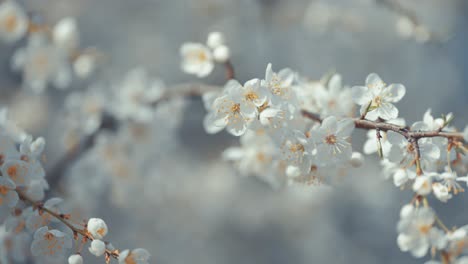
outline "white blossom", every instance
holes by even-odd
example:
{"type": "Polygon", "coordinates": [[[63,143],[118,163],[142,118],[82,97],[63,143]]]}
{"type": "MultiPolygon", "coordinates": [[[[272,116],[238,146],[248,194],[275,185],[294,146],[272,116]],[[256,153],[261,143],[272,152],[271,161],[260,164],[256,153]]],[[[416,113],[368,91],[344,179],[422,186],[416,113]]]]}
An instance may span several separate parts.
{"type": "Polygon", "coordinates": [[[405,213],[401,213],[401,218],[397,227],[399,234],[397,240],[399,248],[404,252],[409,251],[415,257],[419,258],[425,256],[432,245],[439,244],[440,234],[438,229],[433,226],[435,219],[435,214],[431,208],[415,208],[411,210],[407,207],[405,209],[405,213]]]}
{"type": "Polygon", "coordinates": [[[383,82],[377,74],[373,73],[366,78],[366,86],[354,86],[352,89],[352,98],[355,103],[361,106],[360,111],[361,115],[367,111],[366,118],[373,120],[377,120],[379,117],[385,120],[390,120],[398,117],[398,109],[392,104],[400,101],[405,94],[406,90],[402,84],[391,84],[388,86],[383,82]]]}
{"type": "Polygon", "coordinates": [[[88,230],[94,238],[99,239],[101,239],[107,234],[108,230],[106,223],[101,219],[99,218],[90,218],[88,222],[87,227],[88,230]]]}
{"type": "Polygon", "coordinates": [[[354,123],[352,119],[346,119],[338,120],[333,115],[324,119],[320,127],[311,131],[311,138],[317,147],[317,161],[322,166],[326,166],[332,164],[339,164],[351,159],[352,149],[350,141],[350,137],[354,127],[354,123]]]}
{"type": "Polygon", "coordinates": [[[62,19],[54,26],[52,34],[53,42],[57,47],[62,49],[67,52],[71,52],[75,51],[78,47],[79,43],[79,36],[77,23],[74,17],[66,17],[62,19]]]}
{"type": "Polygon", "coordinates": [[[81,54],[74,60],[73,65],[73,70],[76,76],[80,78],[86,78],[90,76],[95,70],[97,61],[96,62],[96,57],[91,54],[89,54],[83,53],[85,54],[81,54]]]}
{"type": "MultiPolygon", "coordinates": [[[[378,144],[377,135],[376,130],[369,130],[367,133],[367,140],[364,144],[363,149],[364,153],[369,155],[370,154],[375,153],[377,152],[379,147],[378,144]]],[[[387,157],[390,151],[392,145],[391,144],[387,139],[387,133],[382,131],[380,131],[380,137],[381,135],[380,141],[383,157],[387,157]]],[[[395,119],[386,121],[386,123],[393,124],[401,126],[405,126],[406,122],[403,118],[399,118],[395,119]]]]}
{"type": "Polygon", "coordinates": [[[12,68],[17,71],[22,71],[24,84],[35,92],[40,93],[44,91],[50,83],[57,88],[64,89],[68,87],[72,81],[72,73],[67,54],[50,42],[46,36],[40,33],[34,33],[29,37],[27,46],[16,51],[12,59],[12,68]]]}
{"type": "Polygon", "coordinates": [[[63,255],[64,252],[72,247],[72,239],[66,234],[58,230],[50,230],[45,226],[38,229],[34,234],[34,239],[31,245],[31,251],[34,256],[44,256],[51,257],[59,255],[63,255]]]}
{"type": "Polygon", "coordinates": [[[116,86],[116,97],[117,95],[114,111],[119,119],[128,119],[140,122],[148,122],[154,117],[154,108],[152,104],[157,102],[157,100],[161,99],[165,91],[163,82],[149,77],[147,72],[142,68],[135,68],[127,73],[122,82],[116,86]]]}
{"type": "Polygon", "coordinates": [[[348,116],[352,114],[353,106],[351,95],[351,90],[347,87],[343,87],[341,75],[337,74],[333,74],[330,78],[327,85],[327,89],[322,89],[317,91],[323,91],[317,93],[317,102],[320,109],[320,116],[324,118],[331,115],[340,117],[344,117],[348,116]]]}
{"type": "Polygon", "coordinates": [[[210,50],[201,43],[190,43],[190,42],[182,45],[180,52],[183,60],[181,66],[182,70],[186,73],[195,75],[200,78],[206,77],[211,73],[214,68],[213,56],[210,50]]]}
{"type": "Polygon", "coordinates": [[[424,195],[423,196],[430,194],[430,193],[432,189],[432,178],[426,175],[420,175],[418,176],[417,176],[413,184],[413,191],[420,195],[424,195]]]}
{"type": "Polygon", "coordinates": [[[74,254],[70,256],[69,255],[68,262],[70,264],[83,264],[83,259],[81,255],[79,254],[74,254]]]}
{"type": "Polygon", "coordinates": [[[106,246],[104,242],[100,240],[96,239],[92,241],[89,248],[90,253],[98,257],[103,255],[104,254],[106,250],[106,246]]]}
{"type": "Polygon", "coordinates": [[[150,257],[150,255],[147,250],[140,248],[136,248],[138,249],[128,250],[128,249],[121,252],[118,259],[119,263],[120,264],[146,264],[150,263],[148,261],[150,257]]]}
{"type": "Polygon", "coordinates": [[[15,0],[7,0],[0,3],[0,39],[4,40],[4,41],[9,43],[14,42],[22,38],[26,33],[29,25],[29,21],[27,16],[25,12],[22,7],[17,4],[15,0]]]}
{"type": "Polygon", "coordinates": [[[227,62],[230,58],[230,48],[224,45],[220,45],[213,50],[213,57],[216,62],[223,63],[227,62]]]}
{"type": "Polygon", "coordinates": [[[224,128],[233,135],[238,136],[244,134],[250,124],[257,115],[257,109],[255,106],[255,100],[249,100],[243,93],[243,88],[236,80],[230,80],[225,86],[223,94],[214,100],[211,109],[205,118],[205,126],[207,132],[212,133],[216,133],[220,131],[224,128]]]}
{"type": "Polygon", "coordinates": [[[452,198],[452,195],[447,187],[442,184],[438,182],[437,182],[432,185],[433,192],[436,198],[443,202],[447,202],[448,200],[452,198]]]}
{"type": "Polygon", "coordinates": [[[280,151],[282,159],[286,161],[290,165],[287,169],[287,174],[292,177],[296,177],[310,173],[312,162],[312,150],[310,144],[302,131],[295,130],[283,132],[282,137],[280,141],[280,151]]]}
{"type": "Polygon", "coordinates": [[[287,102],[293,103],[296,98],[293,87],[293,83],[295,76],[294,72],[288,68],[281,70],[277,73],[272,70],[272,66],[271,63],[267,65],[265,76],[265,80],[263,81],[263,85],[269,89],[271,93],[279,99],[289,101],[287,102]]]}
{"type": "MultiPolygon", "coordinates": [[[[392,131],[387,131],[387,140],[392,144],[388,157],[390,161],[404,166],[409,164],[415,160],[417,152],[415,145],[410,142],[400,134],[392,131]]],[[[419,141],[420,159],[423,167],[429,166],[440,158],[440,150],[435,144],[425,141],[419,141]]]]}
{"type": "Polygon", "coordinates": [[[14,207],[17,203],[19,199],[17,192],[15,190],[16,186],[13,181],[9,179],[4,177],[0,177],[0,208],[1,210],[5,210],[5,206],[9,208],[10,208],[14,207]]]}
{"type": "Polygon", "coordinates": [[[216,32],[211,32],[208,34],[207,41],[207,46],[212,49],[215,49],[220,46],[225,44],[225,37],[223,33],[215,31],[216,32]]]}

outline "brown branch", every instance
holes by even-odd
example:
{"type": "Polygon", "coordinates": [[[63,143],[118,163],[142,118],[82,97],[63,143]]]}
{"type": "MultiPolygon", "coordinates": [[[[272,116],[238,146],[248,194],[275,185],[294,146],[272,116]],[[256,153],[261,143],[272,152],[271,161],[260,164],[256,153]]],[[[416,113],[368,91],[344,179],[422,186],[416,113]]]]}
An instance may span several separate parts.
{"type": "MultiPolygon", "coordinates": [[[[87,240],[91,241],[95,240],[93,236],[87,231],[86,227],[82,228],[79,228],[72,224],[65,215],[57,213],[49,209],[43,205],[43,203],[35,201],[29,197],[21,190],[18,188],[14,190],[16,191],[20,199],[26,203],[30,204],[33,208],[37,209],[41,212],[46,213],[60,221],[73,231],[73,233],[75,236],[79,234],[87,240]]],[[[105,255],[113,257],[118,260],[119,254],[119,250],[110,250],[106,248],[105,255]]]]}
{"type": "MultiPolygon", "coordinates": [[[[450,139],[455,139],[459,141],[464,141],[462,133],[458,132],[452,132],[440,131],[439,129],[430,131],[412,131],[406,127],[388,123],[378,121],[362,120],[359,118],[355,118],[354,121],[356,128],[368,130],[374,129],[379,130],[384,132],[391,131],[398,133],[402,135],[408,139],[413,138],[416,140],[422,138],[442,137],[450,139]]],[[[302,110],[302,115],[305,117],[318,122],[321,122],[322,120],[317,114],[302,110]]]]}
{"type": "Polygon", "coordinates": [[[234,68],[230,60],[229,60],[224,63],[224,64],[226,72],[226,80],[236,79],[235,78],[235,73],[234,68]]]}
{"type": "MultiPolygon", "coordinates": [[[[95,132],[81,139],[79,144],[75,147],[71,149],[58,160],[55,165],[50,168],[47,173],[47,179],[49,183],[50,190],[61,192],[61,180],[69,168],[86,153],[90,149],[94,146],[97,136],[104,131],[117,131],[119,128],[119,122],[109,113],[105,113],[100,127],[95,132]]],[[[178,84],[167,88],[165,94],[159,99],[151,104],[152,107],[155,107],[161,103],[170,99],[183,97],[190,98],[197,98],[209,91],[213,91],[222,89],[218,86],[212,86],[201,84],[185,83],[187,84],[178,84]]]]}

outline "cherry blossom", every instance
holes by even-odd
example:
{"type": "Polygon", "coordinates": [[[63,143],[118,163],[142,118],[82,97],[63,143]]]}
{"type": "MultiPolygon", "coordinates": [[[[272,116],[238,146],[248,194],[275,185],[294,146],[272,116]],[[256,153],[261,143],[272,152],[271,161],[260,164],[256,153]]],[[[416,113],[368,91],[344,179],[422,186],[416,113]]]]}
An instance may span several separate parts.
{"type": "Polygon", "coordinates": [[[385,120],[390,120],[398,117],[398,109],[392,104],[400,101],[406,93],[405,87],[401,84],[391,84],[387,86],[376,73],[371,73],[366,79],[366,86],[354,86],[352,89],[352,98],[355,103],[361,106],[360,111],[361,115],[366,114],[366,119],[375,120],[380,117],[385,120]]]}
{"type": "Polygon", "coordinates": [[[66,251],[72,247],[72,241],[70,237],[66,234],[58,230],[49,230],[49,228],[44,226],[38,229],[34,234],[34,239],[31,245],[31,251],[34,256],[44,256],[53,257],[59,255],[63,255],[66,251]]]}
{"type": "Polygon", "coordinates": [[[210,50],[202,44],[198,43],[193,43],[189,42],[182,45],[180,52],[181,57],[182,55],[183,61],[181,67],[184,72],[195,75],[200,78],[206,77],[211,73],[214,68],[213,56],[210,50]]]}
{"type": "Polygon", "coordinates": [[[136,248],[138,249],[128,250],[129,249],[122,251],[118,259],[120,264],[146,264],[150,263],[148,262],[150,255],[147,250],[140,248],[136,248]]]}
{"type": "Polygon", "coordinates": [[[4,40],[4,41],[9,43],[17,41],[25,35],[27,31],[29,22],[28,18],[25,12],[21,6],[19,6],[17,2],[13,0],[7,0],[0,3],[0,39],[4,40]]]}

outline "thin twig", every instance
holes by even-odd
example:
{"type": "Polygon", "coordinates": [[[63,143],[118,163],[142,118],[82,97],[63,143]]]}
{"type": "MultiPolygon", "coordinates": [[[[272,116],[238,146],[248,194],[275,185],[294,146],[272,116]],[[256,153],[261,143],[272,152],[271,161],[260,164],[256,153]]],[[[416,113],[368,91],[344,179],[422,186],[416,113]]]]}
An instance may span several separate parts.
{"type": "MultiPolygon", "coordinates": [[[[368,130],[373,129],[377,129],[384,132],[391,131],[398,133],[408,139],[413,138],[416,140],[422,138],[442,137],[456,140],[460,141],[464,141],[462,133],[458,132],[449,132],[436,130],[426,131],[412,131],[406,127],[393,124],[376,121],[366,120],[362,120],[359,118],[354,118],[355,127],[361,129],[368,130]]],[[[302,115],[305,117],[318,122],[320,122],[323,120],[316,114],[302,109],[302,115]]]]}
{"type": "MultiPolygon", "coordinates": [[[[21,200],[29,204],[40,211],[46,213],[60,221],[73,231],[74,235],[79,234],[88,240],[93,241],[94,237],[86,230],[86,227],[82,228],[79,228],[67,220],[65,216],[57,213],[51,210],[44,206],[41,202],[37,202],[32,199],[26,195],[23,191],[18,188],[15,190],[21,200]]],[[[117,260],[119,256],[119,250],[110,250],[106,248],[106,255],[114,257],[117,260]]]]}

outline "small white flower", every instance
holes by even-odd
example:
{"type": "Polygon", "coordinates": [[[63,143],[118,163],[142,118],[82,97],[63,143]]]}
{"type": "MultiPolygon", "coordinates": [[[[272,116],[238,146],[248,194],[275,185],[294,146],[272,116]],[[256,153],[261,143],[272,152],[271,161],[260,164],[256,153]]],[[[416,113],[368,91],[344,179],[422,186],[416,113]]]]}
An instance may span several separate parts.
{"type": "Polygon", "coordinates": [[[292,86],[295,76],[294,72],[288,68],[281,70],[277,73],[272,70],[272,66],[271,63],[267,65],[265,76],[265,80],[263,81],[263,85],[269,89],[272,94],[283,100],[290,100],[295,99],[295,94],[292,86]]]}
{"type": "Polygon", "coordinates": [[[211,48],[211,49],[215,49],[220,46],[225,44],[225,38],[223,33],[219,32],[211,32],[208,34],[207,41],[207,46],[211,48]]]}
{"type": "Polygon", "coordinates": [[[418,195],[422,195],[424,196],[430,194],[432,189],[432,181],[431,177],[424,175],[420,175],[418,176],[417,176],[413,184],[413,191],[417,193],[418,195]]]}
{"type": "Polygon", "coordinates": [[[297,177],[303,175],[307,175],[310,171],[312,163],[312,151],[309,143],[303,132],[297,130],[289,131],[288,130],[283,133],[280,147],[282,159],[288,163],[287,174],[291,177],[297,177]]]}
{"type": "Polygon", "coordinates": [[[458,192],[463,192],[464,190],[457,181],[459,178],[456,171],[447,171],[449,172],[444,172],[437,176],[442,180],[442,185],[446,187],[449,193],[453,191],[454,194],[458,194],[458,192]]]}
{"type": "Polygon", "coordinates": [[[72,247],[72,239],[66,234],[58,230],[50,230],[45,226],[40,228],[36,231],[34,235],[34,239],[31,245],[31,251],[34,256],[45,256],[52,257],[57,255],[61,255],[65,252],[72,247]]]}
{"type": "MultiPolygon", "coordinates": [[[[51,224],[53,222],[58,222],[60,221],[51,215],[46,213],[41,213],[40,214],[38,210],[36,210],[29,214],[28,215],[26,221],[26,226],[29,230],[33,231],[41,227],[47,226],[51,224]]],[[[64,212],[61,209],[61,205],[63,201],[61,198],[51,198],[44,203],[44,207],[53,212],[57,214],[60,214],[64,212]]]]}
{"type": "Polygon", "coordinates": [[[184,72],[189,74],[193,74],[200,78],[208,76],[212,71],[214,67],[213,57],[209,49],[202,44],[198,43],[186,43],[181,46],[180,53],[183,59],[182,62],[181,67],[184,72]]]}
{"type": "Polygon", "coordinates": [[[352,112],[354,106],[352,102],[351,94],[351,90],[347,87],[343,87],[342,82],[342,77],[338,74],[334,74],[329,80],[327,85],[327,89],[323,89],[321,93],[317,93],[317,102],[320,109],[320,116],[324,118],[331,115],[342,117],[349,116],[352,112]]]}
{"type": "Polygon", "coordinates": [[[414,257],[422,257],[426,255],[430,246],[435,244],[434,237],[439,237],[438,230],[433,225],[435,221],[435,214],[431,208],[417,208],[411,209],[410,207],[406,207],[406,209],[401,211],[401,218],[398,224],[397,229],[399,233],[397,240],[399,248],[404,252],[410,251],[414,257]]]}
{"type": "Polygon", "coordinates": [[[96,57],[91,54],[87,54],[85,53],[80,55],[74,60],[73,65],[73,70],[77,77],[82,78],[86,78],[90,76],[94,71],[96,67],[96,57]]]}
{"type": "Polygon", "coordinates": [[[101,86],[97,85],[93,85],[84,91],[77,91],[69,94],[65,101],[65,105],[67,116],[66,115],[67,126],[69,123],[70,130],[78,131],[82,134],[89,135],[93,133],[101,126],[106,106],[107,95],[102,90],[101,86]]]}
{"type": "Polygon", "coordinates": [[[223,45],[220,45],[213,50],[213,57],[215,61],[219,63],[223,63],[227,62],[230,58],[230,50],[227,46],[223,45]]]}
{"type": "Polygon", "coordinates": [[[343,119],[338,121],[336,117],[331,116],[324,119],[320,127],[311,131],[311,137],[317,148],[317,161],[322,166],[326,166],[330,164],[339,164],[351,159],[352,151],[351,143],[349,142],[351,134],[355,126],[352,119],[343,119]]]}
{"type": "Polygon", "coordinates": [[[83,259],[81,255],[79,254],[74,254],[70,256],[69,255],[68,262],[70,264],[83,264],[83,259]]]}
{"type": "Polygon", "coordinates": [[[67,52],[73,52],[78,47],[79,43],[79,36],[77,23],[74,17],[66,17],[62,19],[54,26],[52,34],[53,41],[56,46],[62,49],[67,52]]]}
{"type": "Polygon", "coordinates": [[[448,200],[452,198],[452,194],[450,194],[449,190],[447,187],[440,183],[436,182],[437,183],[434,183],[432,187],[434,194],[436,197],[438,199],[443,202],[447,202],[448,200]]]}
{"type": "Polygon", "coordinates": [[[68,59],[68,54],[51,43],[45,34],[35,33],[28,38],[28,43],[26,47],[16,51],[12,59],[12,69],[18,71],[22,71],[24,84],[35,92],[40,93],[44,91],[49,83],[59,89],[66,89],[72,81],[72,71],[68,59]]]}
{"type": "Polygon", "coordinates": [[[43,153],[45,146],[45,140],[43,137],[39,137],[34,140],[33,140],[32,136],[27,136],[20,145],[20,152],[21,154],[26,155],[32,158],[38,158],[43,153]]]}
{"type": "Polygon", "coordinates": [[[423,121],[415,122],[412,126],[412,130],[421,130],[423,131],[436,130],[444,126],[445,121],[441,118],[434,118],[431,113],[431,109],[428,109],[425,113],[423,117],[423,121]]]}
{"type": "Polygon", "coordinates": [[[4,177],[7,177],[13,181],[16,185],[17,186],[26,186],[30,183],[31,179],[31,172],[29,168],[29,164],[26,162],[22,160],[13,159],[11,160],[6,160],[3,165],[3,166],[0,167],[1,172],[4,177]]]}
{"type": "Polygon", "coordinates": [[[119,263],[120,264],[149,264],[148,259],[149,261],[150,256],[149,252],[147,250],[140,248],[136,248],[138,249],[128,250],[128,249],[121,252],[118,259],[119,263]]]}
{"type": "Polygon", "coordinates": [[[235,80],[230,80],[225,86],[223,94],[215,99],[210,110],[206,116],[204,122],[207,133],[216,133],[220,131],[224,128],[230,133],[235,136],[239,136],[244,134],[250,124],[257,115],[257,109],[255,105],[256,100],[247,99],[245,94],[243,93],[244,88],[235,80]]]}
{"type": "MultiPolygon", "coordinates": [[[[378,146],[377,135],[376,130],[369,130],[367,133],[367,140],[364,144],[363,150],[365,154],[369,154],[376,153],[378,150],[378,146]]],[[[387,133],[382,131],[381,130],[380,135],[381,136],[380,143],[382,148],[383,156],[387,157],[389,152],[390,152],[391,147],[391,143],[387,141],[387,133]]],[[[399,118],[387,121],[386,122],[386,123],[393,124],[401,126],[405,126],[406,122],[403,118],[399,118]]]]}
{"type": "Polygon", "coordinates": [[[88,222],[87,227],[88,230],[94,238],[101,239],[108,233],[108,229],[106,224],[102,219],[98,218],[90,218],[88,222]]]}
{"type": "Polygon", "coordinates": [[[405,94],[406,90],[402,84],[391,84],[388,86],[383,82],[377,74],[371,73],[366,80],[366,86],[356,86],[352,88],[352,96],[353,100],[356,104],[361,105],[360,111],[361,115],[369,108],[369,110],[365,117],[371,120],[375,120],[379,118],[386,120],[394,119],[398,117],[398,109],[392,104],[400,101],[405,94]]]}
{"type": "Polygon", "coordinates": [[[0,38],[9,43],[17,41],[25,35],[27,31],[29,23],[28,18],[25,12],[22,7],[17,4],[15,0],[7,0],[0,3],[0,38]]]}
{"type": "Polygon", "coordinates": [[[397,168],[393,175],[393,181],[395,186],[398,187],[402,186],[404,184],[410,180],[412,180],[416,178],[416,176],[417,176],[415,171],[409,169],[397,168]]]}
{"type": "MultiPolygon", "coordinates": [[[[391,148],[389,153],[388,158],[391,162],[399,164],[403,166],[410,164],[415,160],[417,152],[414,145],[405,138],[405,137],[398,133],[391,131],[387,131],[387,139],[391,144],[391,148]]],[[[425,141],[419,141],[419,147],[421,163],[423,167],[429,166],[440,158],[440,150],[435,144],[425,141]]]]}
{"type": "Polygon", "coordinates": [[[5,206],[9,208],[10,208],[14,207],[17,203],[19,199],[17,192],[15,190],[16,186],[14,182],[9,179],[4,177],[0,177],[0,209],[5,210],[5,206]]]}
{"type": "Polygon", "coordinates": [[[153,118],[154,112],[154,108],[151,104],[156,102],[161,99],[165,92],[164,85],[161,80],[149,78],[147,71],[142,68],[135,68],[127,73],[122,82],[117,87],[117,100],[114,111],[120,119],[129,119],[140,122],[148,122],[153,118]]]}
{"type": "Polygon", "coordinates": [[[100,240],[96,239],[92,241],[89,248],[90,253],[98,257],[103,255],[104,254],[106,250],[106,246],[104,242],[100,240]]]}

